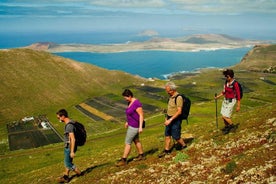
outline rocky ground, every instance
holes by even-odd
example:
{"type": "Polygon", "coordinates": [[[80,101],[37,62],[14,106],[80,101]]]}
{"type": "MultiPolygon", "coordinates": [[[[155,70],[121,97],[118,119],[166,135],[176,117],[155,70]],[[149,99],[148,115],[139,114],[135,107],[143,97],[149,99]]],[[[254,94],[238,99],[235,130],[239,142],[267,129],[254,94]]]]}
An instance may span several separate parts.
{"type": "Polygon", "coordinates": [[[243,183],[276,183],[276,131],[276,116],[272,118],[266,119],[265,122],[260,121],[252,126],[247,121],[247,126],[239,129],[227,135],[223,135],[219,130],[214,131],[209,134],[210,139],[205,136],[199,137],[190,144],[187,149],[180,151],[175,151],[171,154],[159,159],[149,158],[138,166],[134,167],[130,164],[124,169],[118,172],[112,173],[106,178],[102,178],[98,183],[149,183],[153,184],[188,183],[232,183],[236,184],[243,183]]]}

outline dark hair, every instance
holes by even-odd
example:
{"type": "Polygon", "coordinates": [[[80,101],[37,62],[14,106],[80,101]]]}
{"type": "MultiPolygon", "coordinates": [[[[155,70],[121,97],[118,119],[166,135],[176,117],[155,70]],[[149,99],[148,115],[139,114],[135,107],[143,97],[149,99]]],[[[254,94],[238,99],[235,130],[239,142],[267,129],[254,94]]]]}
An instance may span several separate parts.
{"type": "Polygon", "coordinates": [[[232,79],[234,76],[234,71],[231,69],[225,69],[227,70],[223,71],[223,75],[226,77],[228,74],[232,79]]]}
{"type": "Polygon", "coordinates": [[[60,109],[56,114],[61,117],[62,116],[66,117],[67,119],[68,115],[68,112],[64,109],[60,109]]]}
{"type": "Polygon", "coordinates": [[[132,94],[131,90],[127,89],[126,88],[122,94],[122,96],[129,97],[133,97],[133,92],[132,94]]]}

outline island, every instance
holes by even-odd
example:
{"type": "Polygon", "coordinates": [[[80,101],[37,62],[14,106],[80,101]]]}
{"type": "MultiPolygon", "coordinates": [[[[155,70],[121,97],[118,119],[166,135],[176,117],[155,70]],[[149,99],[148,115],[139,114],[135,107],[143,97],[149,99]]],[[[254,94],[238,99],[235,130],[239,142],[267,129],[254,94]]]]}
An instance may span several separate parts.
{"type": "Polygon", "coordinates": [[[249,47],[260,44],[265,44],[269,43],[268,41],[246,40],[225,35],[221,34],[198,34],[190,36],[178,38],[166,38],[154,37],[146,41],[140,42],[135,42],[129,41],[125,43],[113,44],[83,44],[77,43],[63,44],[59,44],[51,42],[43,42],[35,43],[26,47],[31,49],[38,50],[42,50],[53,53],[62,52],[84,52],[107,53],[137,51],[149,50],[168,51],[192,52],[224,49],[231,49],[249,47]]]}

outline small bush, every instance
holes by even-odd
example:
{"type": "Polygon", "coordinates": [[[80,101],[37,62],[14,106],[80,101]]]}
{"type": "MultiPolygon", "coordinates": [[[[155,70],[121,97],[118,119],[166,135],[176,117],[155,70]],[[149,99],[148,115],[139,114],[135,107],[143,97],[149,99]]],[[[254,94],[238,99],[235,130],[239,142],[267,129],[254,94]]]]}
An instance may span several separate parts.
{"type": "Polygon", "coordinates": [[[225,172],[228,174],[233,172],[237,166],[235,162],[236,161],[230,161],[226,166],[225,172]]]}
{"type": "Polygon", "coordinates": [[[187,154],[180,152],[178,153],[177,154],[174,159],[175,164],[176,163],[181,162],[187,161],[185,160],[189,159],[189,156],[187,154]]]}

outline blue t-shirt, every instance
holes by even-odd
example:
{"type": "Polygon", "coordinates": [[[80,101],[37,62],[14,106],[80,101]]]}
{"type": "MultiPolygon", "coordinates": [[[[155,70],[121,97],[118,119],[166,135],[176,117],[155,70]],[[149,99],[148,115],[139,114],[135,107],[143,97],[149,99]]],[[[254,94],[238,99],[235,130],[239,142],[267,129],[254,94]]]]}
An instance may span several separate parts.
{"type": "Polygon", "coordinates": [[[138,99],[136,99],[126,110],[126,116],[129,127],[130,126],[135,128],[139,128],[139,115],[136,111],[137,108],[142,107],[142,105],[138,99]]]}

